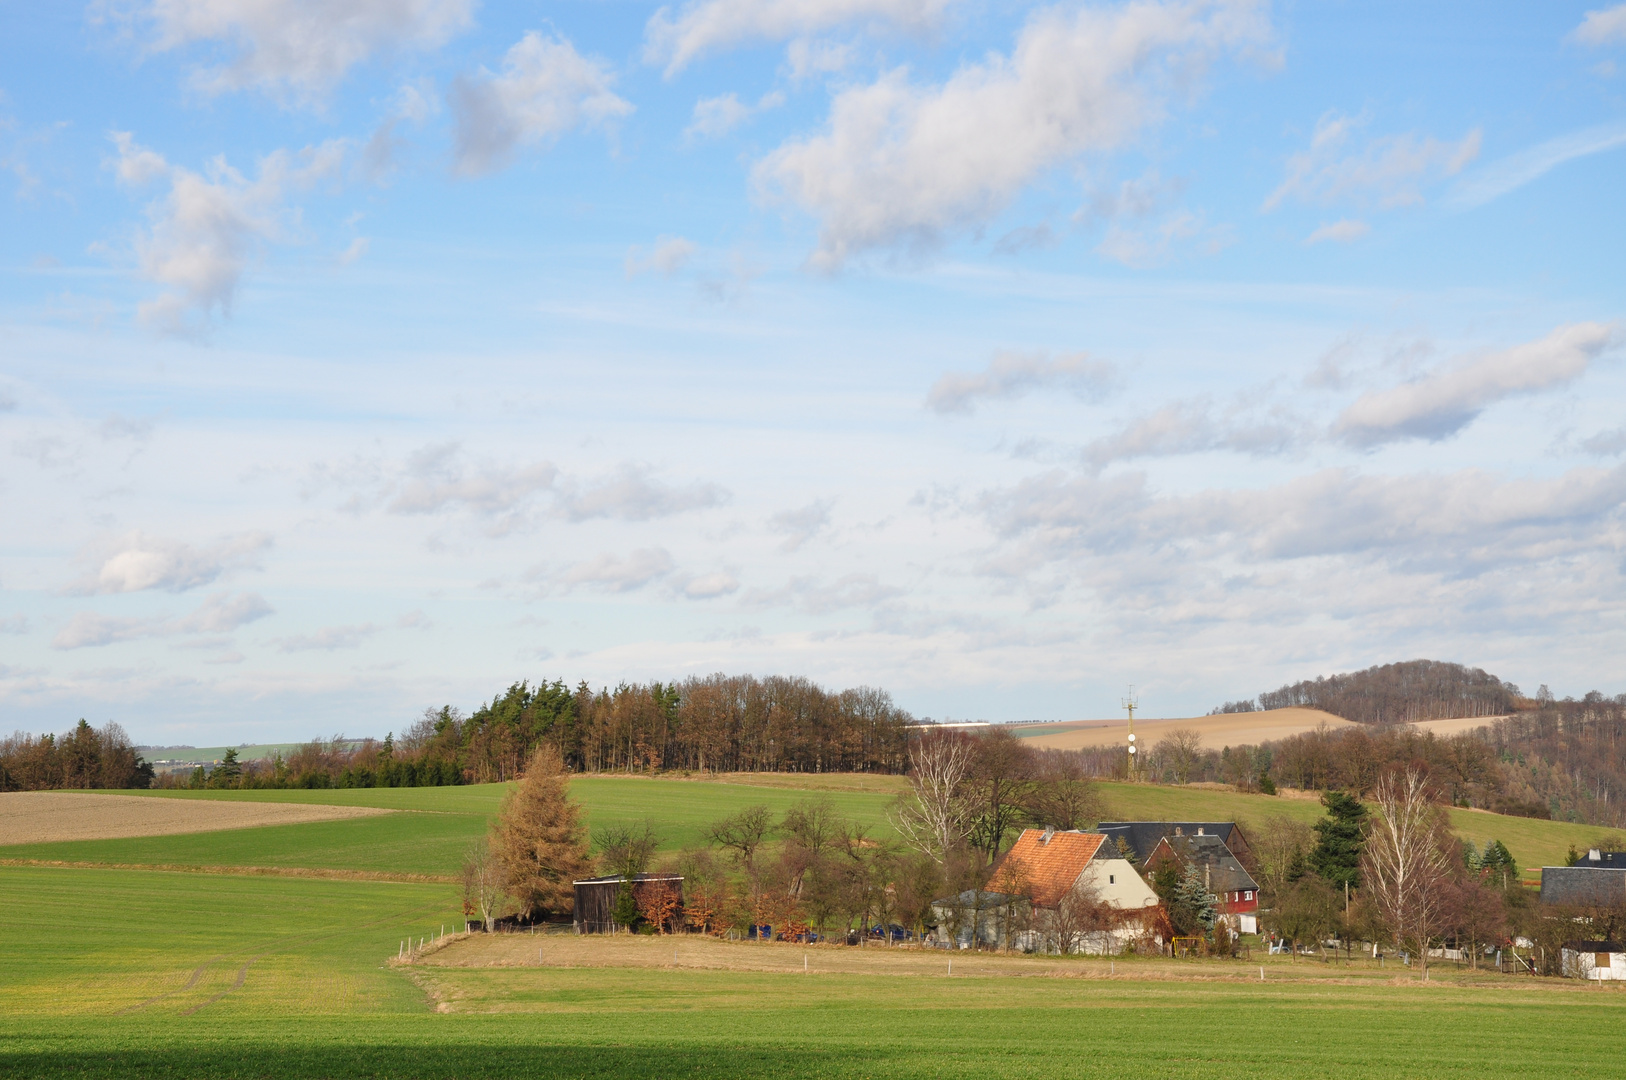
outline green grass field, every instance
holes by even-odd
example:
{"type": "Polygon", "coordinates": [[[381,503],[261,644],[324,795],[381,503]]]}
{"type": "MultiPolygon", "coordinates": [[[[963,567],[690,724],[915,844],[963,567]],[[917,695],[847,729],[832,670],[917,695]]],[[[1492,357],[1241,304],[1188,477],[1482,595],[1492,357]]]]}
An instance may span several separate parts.
{"type": "MultiPolygon", "coordinates": [[[[1436,984],[1267,959],[1271,978],[1259,985],[1246,967],[1197,961],[1184,968],[1123,965],[1118,978],[961,977],[625,968],[439,968],[391,963],[403,939],[430,936],[462,919],[454,884],[10,865],[0,872],[0,1074],[9,1077],[978,1077],[1437,1077],[1618,1076],[1621,1066],[1610,1034],[1626,1016],[1626,991],[1511,977],[1454,978],[1443,968],[1436,984]]],[[[447,874],[501,802],[503,785],[479,787],[318,792],[150,792],[151,797],[258,799],[377,806],[410,811],[385,817],[166,837],[12,847],[0,858],[211,867],[299,867],[447,874]]],[[[698,841],[703,823],[757,802],[781,811],[812,792],[827,793],[847,815],[878,824],[898,781],[890,778],[769,778],[767,784],[586,776],[572,784],[594,825],[650,819],[671,846],[698,841]]],[[[1317,803],[1204,790],[1105,785],[1113,816],[1258,821],[1275,812],[1313,820],[1317,803]]],[[[1501,837],[1530,866],[1596,834],[1583,827],[1458,812],[1455,820],[1473,836],[1501,837]]]]}
{"type": "Polygon", "coordinates": [[[1264,985],[1232,979],[1215,966],[1194,961],[1187,977],[1097,979],[773,974],[648,968],[504,968],[433,972],[451,1012],[436,1012],[418,982],[428,969],[390,965],[403,936],[431,934],[457,914],[449,887],[99,870],[13,869],[0,874],[0,909],[9,923],[0,952],[0,1074],[9,1077],[832,1077],[836,1078],[1289,1077],[1612,1077],[1619,1074],[1618,1048],[1609,1034],[1626,1014],[1626,993],[1508,977],[1471,986],[1300,978],[1278,961],[1264,985]]]}
{"type": "MultiPolygon", "coordinates": [[[[143,797],[368,806],[414,812],[384,817],[175,836],[0,847],[0,859],[209,867],[301,867],[427,875],[455,875],[468,845],[483,834],[510,785],[494,784],[451,787],[320,790],[176,791],[139,792],[143,797]]],[[[897,777],[766,776],[756,784],[737,776],[716,781],[639,777],[583,776],[572,780],[571,791],[585,808],[590,828],[650,821],[668,852],[702,842],[705,824],[754,804],[768,805],[777,815],[804,799],[829,797],[844,815],[870,825],[874,836],[892,836],[884,809],[905,784],[897,777]]],[[[1237,820],[1250,826],[1281,815],[1312,823],[1324,814],[1317,801],[1192,788],[1104,782],[1101,787],[1111,820],[1237,820]]],[[[1607,831],[1590,826],[1451,810],[1452,824],[1459,834],[1481,846],[1490,837],[1504,841],[1523,867],[1561,864],[1570,844],[1585,849],[1607,831]]]]}

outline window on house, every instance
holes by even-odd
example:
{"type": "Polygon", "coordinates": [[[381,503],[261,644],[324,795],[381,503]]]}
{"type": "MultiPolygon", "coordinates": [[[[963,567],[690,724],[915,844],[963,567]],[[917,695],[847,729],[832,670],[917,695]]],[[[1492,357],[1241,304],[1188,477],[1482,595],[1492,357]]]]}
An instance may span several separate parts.
{"type": "Polygon", "coordinates": [[[1611,954],[1603,952],[1595,954],[1595,966],[1600,967],[1609,967],[1611,964],[1611,954]]]}
{"type": "Polygon", "coordinates": [[[1115,884],[1115,875],[1109,874],[1109,884],[1115,884]]]}
{"type": "Polygon", "coordinates": [[[1246,891],[1245,898],[1247,900],[1253,900],[1253,892],[1250,890],[1246,891]]]}

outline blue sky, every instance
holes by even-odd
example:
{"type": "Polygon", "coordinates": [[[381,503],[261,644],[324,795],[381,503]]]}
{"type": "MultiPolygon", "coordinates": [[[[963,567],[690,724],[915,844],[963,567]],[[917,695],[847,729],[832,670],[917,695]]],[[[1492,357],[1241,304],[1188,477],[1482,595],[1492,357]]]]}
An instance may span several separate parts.
{"type": "Polygon", "coordinates": [[[804,674],[830,685],[879,684],[918,715],[1016,720],[1110,715],[1131,682],[1150,715],[1184,715],[1300,677],[1420,656],[1478,664],[1531,690],[1618,692],[1626,634],[1626,213],[1626,5],[1267,4],[1238,2],[1025,5],[953,0],[743,0],[535,5],[448,0],[107,0],[87,6],[0,3],[0,726],[42,730],[116,719],[142,741],[203,743],[398,730],[426,705],[472,705],[519,677],[614,683],[723,671],[804,674]]]}

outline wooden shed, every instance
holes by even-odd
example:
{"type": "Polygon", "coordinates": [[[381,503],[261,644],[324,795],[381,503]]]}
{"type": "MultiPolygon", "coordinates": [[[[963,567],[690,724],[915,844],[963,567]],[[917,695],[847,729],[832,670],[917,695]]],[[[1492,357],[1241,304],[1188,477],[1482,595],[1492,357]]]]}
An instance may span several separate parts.
{"type": "MultiPolygon", "coordinates": [[[[612,933],[625,928],[615,922],[613,916],[618,896],[627,878],[620,874],[575,881],[574,923],[577,934],[612,933]]],[[[669,919],[670,924],[666,929],[675,931],[682,923],[682,877],[677,875],[653,874],[640,874],[631,879],[634,895],[640,899],[640,908],[653,890],[675,892],[676,909],[669,919]]]]}

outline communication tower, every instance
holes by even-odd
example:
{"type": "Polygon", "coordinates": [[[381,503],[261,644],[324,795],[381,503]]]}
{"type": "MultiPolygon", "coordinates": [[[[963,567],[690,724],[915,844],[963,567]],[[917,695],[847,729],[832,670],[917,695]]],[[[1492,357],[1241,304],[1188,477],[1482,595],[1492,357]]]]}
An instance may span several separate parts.
{"type": "Polygon", "coordinates": [[[1138,705],[1131,685],[1127,696],[1122,699],[1122,707],[1127,711],[1128,717],[1127,749],[1128,755],[1129,772],[1132,779],[1138,775],[1138,750],[1133,725],[1134,712],[1138,705]]]}

